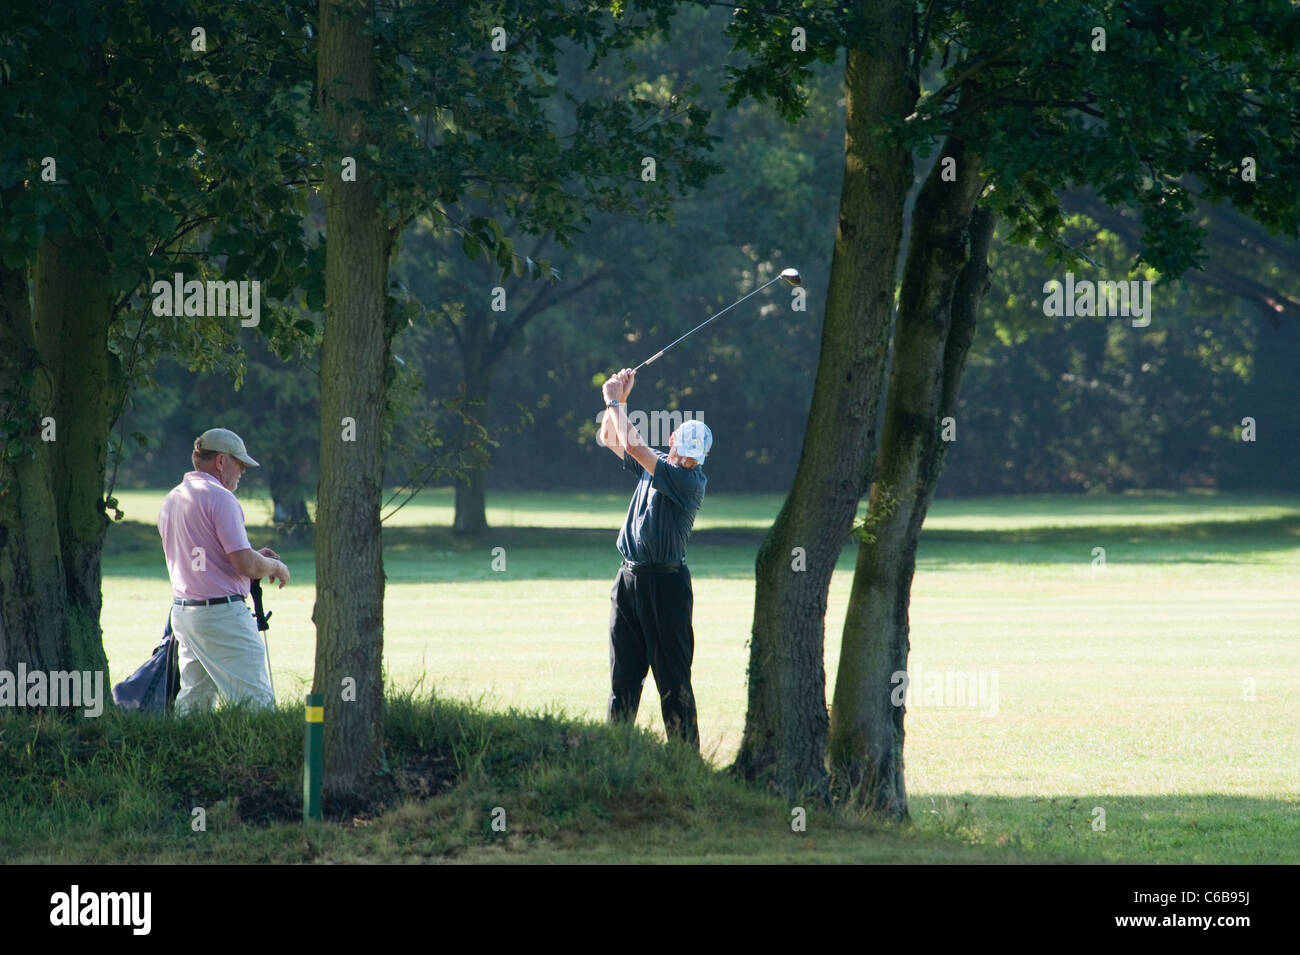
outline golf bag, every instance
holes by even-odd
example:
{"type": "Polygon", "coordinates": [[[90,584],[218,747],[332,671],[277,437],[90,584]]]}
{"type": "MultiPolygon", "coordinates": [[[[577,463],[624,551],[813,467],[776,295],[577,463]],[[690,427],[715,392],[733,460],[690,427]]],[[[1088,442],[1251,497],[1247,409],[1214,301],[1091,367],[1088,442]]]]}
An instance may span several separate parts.
{"type": "Polygon", "coordinates": [[[113,700],[120,708],[164,715],[170,713],[180,688],[180,673],[178,663],[178,641],[172,629],[170,611],[162,641],[147,661],[129,677],[112,687],[113,700]]]}

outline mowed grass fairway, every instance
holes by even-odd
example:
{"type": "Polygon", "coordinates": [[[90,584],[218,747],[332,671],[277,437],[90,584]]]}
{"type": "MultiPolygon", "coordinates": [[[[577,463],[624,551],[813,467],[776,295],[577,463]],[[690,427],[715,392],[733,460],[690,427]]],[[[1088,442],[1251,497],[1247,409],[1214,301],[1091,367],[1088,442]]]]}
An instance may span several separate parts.
{"type": "MultiPolygon", "coordinates": [[[[919,684],[906,716],[906,767],[912,817],[921,831],[994,849],[1024,850],[1047,857],[1135,861],[1300,862],[1300,498],[1188,494],[938,501],[923,533],[911,603],[911,672],[919,684]],[[974,673],[991,693],[983,701],[924,696],[927,678],[974,673]]],[[[431,491],[386,522],[385,664],[390,684],[478,702],[485,708],[560,712],[576,718],[603,719],[608,683],[608,597],[618,562],[613,540],[627,504],[625,495],[492,493],[488,537],[470,544],[450,537],[451,494],[431,491]],[[505,570],[493,570],[494,548],[504,548],[505,570]]],[[[729,764],[738,747],[746,703],[745,670],[754,594],[753,558],[781,498],[716,494],[706,498],[688,554],[695,589],[695,681],[704,751],[718,768],[729,764]]],[[[118,494],[128,519],[110,530],[105,566],[103,619],[112,677],[120,680],[146,658],[162,632],[171,594],[153,521],[164,492],[118,494]]],[[[312,670],[314,569],[310,550],[279,549],[294,575],[290,587],[266,593],[276,689],[285,705],[299,706],[312,670]]],[[[825,652],[830,697],[856,550],[848,546],[832,580],[825,652]]],[[[267,503],[241,492],[255,548],[271,543],[267,503]]],[[[660,732],[658,701],[651,678],[642,701],[640,724],[660,732]]]]}

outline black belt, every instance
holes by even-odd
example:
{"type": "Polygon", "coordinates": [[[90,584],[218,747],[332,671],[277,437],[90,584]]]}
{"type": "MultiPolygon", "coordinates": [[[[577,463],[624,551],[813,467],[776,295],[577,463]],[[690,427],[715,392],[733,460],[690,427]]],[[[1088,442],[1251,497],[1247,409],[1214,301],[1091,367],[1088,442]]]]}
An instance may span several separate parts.
{"type": "Polygon", "coordinates": [[[662,563],[642,563],[632,562],[624,559],[621,566],[634,573],[675,573],[684,566],[681,561],[662,563]]]}
{"type": "Polygon", "coordinates": [[[222,604],[238,601],[242,602],[247,598],[243,595],[231,595],[222,597],[207,599],[193,599],[173,598],[174,605],[187,606],[206,606],[222,604]]]}

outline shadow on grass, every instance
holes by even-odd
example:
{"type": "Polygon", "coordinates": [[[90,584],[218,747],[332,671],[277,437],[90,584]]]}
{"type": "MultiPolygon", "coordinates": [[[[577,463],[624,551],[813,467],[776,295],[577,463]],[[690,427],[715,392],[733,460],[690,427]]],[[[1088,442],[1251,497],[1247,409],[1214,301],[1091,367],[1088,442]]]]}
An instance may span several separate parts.
{"type": "MultiPolygon", "coordinates": [[[[1268,562],[1276,554],[1300,548],[1300,516],[1271,519],[1136,525],[1065,526],[1024,529],[923,532],[918,555],[921,566],[1001,563],[1034,564],[1083,564],[1091,560],[1092,547],[1104,546],[1110,563],[1149,564],[1207,563],[1212,564],[1268,562]]],[[[384,530],[384,554],[391,582],[611,579],[617,570],[616,527],[608,530],[517,527],[495,529],[479,539],[459,538],[446,527],[393,527],[384,530]],[[504,547],[510,558],[508,575],[493,571],[492,556],[495,547],[504,547]]],[[[694,578],[753,579],[754,560],[766,531],[742,527],[700,529],[691,536],[689,562],[694,578]]],[[[104,576],[167,578],[156,530],[151,525],[123,522],[112,526],[105,547],[104,576]]],[[[312,551],[287,549],[283,553],[299,584],[314,584],[312,551]]],[[[856,540],[850,536],[845,541],[838,569],[851,571],[856,557],[856,540]]]]}
{"type": "Polygon", "coordinates": [[[1044,797],[1017,797],[913,793],[908,795],[912,819],[918,831],[979,846],[1004,848],[1033,854],[1092,862],[1239,864],[1300,864],[1300,801],[1207,793],[1138,796],[1101,793],[1044,797]]]}
{"type": "Polygon", "coordinates": [[[385,706],[385,759],[363,799],[327,806],[327,824],[301,824],[302,718],[299,711],[253,712],[237,707],[183,719],[156,719],[109,709],[97,720],[48,712],[0,711],[0,861],[82,863],[138,862],[575,861],[938,862],[1300,862],[1300,808],[1294,800],[1212,795],[1145,796],[1086,795],[1047,799],[913,794],[911,825],[895,825],[785,800],[737,780],[678,743],[658,741],[641,729],[573,720],[560,713],[487,712],[465,703],[407,696],[391,697],[385,706]],[[792,827],[792,814],[806,807],[806,827],[792,827]]]}

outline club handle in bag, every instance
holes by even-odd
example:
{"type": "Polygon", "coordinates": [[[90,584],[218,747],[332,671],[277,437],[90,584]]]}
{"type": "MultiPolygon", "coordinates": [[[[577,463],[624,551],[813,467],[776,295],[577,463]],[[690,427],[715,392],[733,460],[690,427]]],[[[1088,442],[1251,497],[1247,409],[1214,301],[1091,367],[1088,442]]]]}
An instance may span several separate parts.
{"type": "Polygon", "coordinates": [[[250,588],[258,630],[266,632],[269,628],[269,619],[272,614],[263,612],[262,593],[260,578],[251,579],[250,588]]]}

